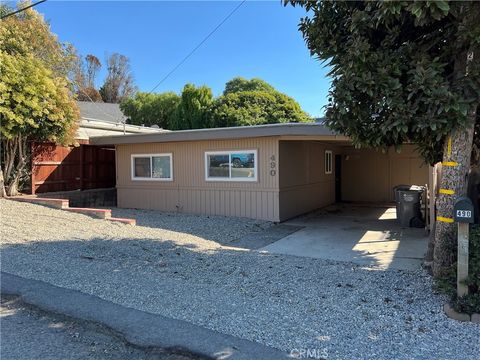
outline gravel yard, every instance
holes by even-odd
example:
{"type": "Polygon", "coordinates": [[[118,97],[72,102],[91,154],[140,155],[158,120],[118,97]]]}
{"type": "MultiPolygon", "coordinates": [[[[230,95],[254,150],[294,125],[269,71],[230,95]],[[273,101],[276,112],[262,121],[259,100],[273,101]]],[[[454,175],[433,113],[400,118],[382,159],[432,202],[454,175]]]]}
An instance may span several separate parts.
{"type": "Polygon", "coordinates": [[[172,214],[120,209],[114,211],[114,216],[137,218],[138,226],[134,227],[109,222],[36,205],[0,200],[2,233],[2,270],[8,272],[96,295],[104,299],[142,310],[184,320],[216,330],[258,342],[290,352],[294,349],[312,351],[332,359],[454,359],[477,359],[480,352],[480,325],[459,322],[446,318],[441,309],[444,299],[432,293],[432,279],[423,272],[377,271],[347,263],[337,263],[325,260],[266,254],[243,250],[228,245],[241,237],[270,228],[270,223],[243,219],[172,214]]]}

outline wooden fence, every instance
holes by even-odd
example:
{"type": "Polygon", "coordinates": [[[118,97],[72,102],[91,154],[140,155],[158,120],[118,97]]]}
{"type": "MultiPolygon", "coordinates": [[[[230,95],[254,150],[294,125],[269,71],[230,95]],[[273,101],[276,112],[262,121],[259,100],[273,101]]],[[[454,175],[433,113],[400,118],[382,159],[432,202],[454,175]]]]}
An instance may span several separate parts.
{"type": "Polygon", "coordinates": [[[31,150],[31,190],[32,194],[49,192],[79,190],[115,187],[115,149],[113,148],[82,144],[76,147],[65,147],[56,145],[52,143],[32,143],[31,150]]]}

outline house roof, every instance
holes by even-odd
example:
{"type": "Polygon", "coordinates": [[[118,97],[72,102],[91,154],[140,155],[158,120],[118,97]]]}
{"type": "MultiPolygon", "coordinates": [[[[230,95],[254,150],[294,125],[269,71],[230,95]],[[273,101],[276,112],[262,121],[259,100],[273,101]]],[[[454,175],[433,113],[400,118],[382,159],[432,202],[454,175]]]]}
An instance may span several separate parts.
{"type": "Polygon", "coordinates": [[[112,123],[121,123],[126,122],[127,118],[122,112],[119,107],[119,104],[93,102],[77,101],[77,104],[80,110],[80,114],[82,119],[102,121],[106,121],[112,123]]]}
{"type": "Polygon", "coordinates": [[[255,137],[284,136],[327,137],[333,139],[346,139],[345,137],[334,133],[323,125],[318,123],[282,123],[275,124],[248,126],[200,129],[175,131],[144,134],[140,134],[94,137],[90,139],[92,144],[102,145],[123,144],[150,143],[188,141],[208,140],[223,139],[233,139],[255,137]]]}
{"type": "Polygon", "coordinates": [[[109,136],[140,133],[149,133],[167,131],[159,128],[126,124],[127,117],[123,115],[118,104],[89,102],[77,101],[77,105],[79,106],[81,118],[80,118],[78,131],[75,138],[84,140],[94,137],[109,136]]]}
{"type": "Polygon", "coordinates": [[[110,136],[127,134],[146,133],[168,132],[170,130],[164,130],[164,129],[140,126],[121,123],[114,123],[106,121],[93,120],[83,119],[83,117],[80,121],[79,126],[76,137],[78,139],[90,139],[94,137],[110,136]]]}

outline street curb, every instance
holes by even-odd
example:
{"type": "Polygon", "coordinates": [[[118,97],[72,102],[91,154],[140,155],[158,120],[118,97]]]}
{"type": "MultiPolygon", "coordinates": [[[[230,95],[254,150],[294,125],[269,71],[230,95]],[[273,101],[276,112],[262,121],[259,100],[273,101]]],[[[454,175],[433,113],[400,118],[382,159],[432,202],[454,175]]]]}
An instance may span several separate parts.
{"type": "Polygon", "coordinates": [[[221,333],[195,325],[185,321],[173,319],[122,306],[78,291],[59,287],[41,281],[25,278],[1,271],[1,294],[20,296],[23,302],[41,309],[78,319],[98,323],[109,328],[123,337],[125,341],[135,346],[149,348],[153,347],[199,355],[213,359],[243,360],[260,359],[266,360],[291,359],[287,354],[264,345],[221,333]]]}

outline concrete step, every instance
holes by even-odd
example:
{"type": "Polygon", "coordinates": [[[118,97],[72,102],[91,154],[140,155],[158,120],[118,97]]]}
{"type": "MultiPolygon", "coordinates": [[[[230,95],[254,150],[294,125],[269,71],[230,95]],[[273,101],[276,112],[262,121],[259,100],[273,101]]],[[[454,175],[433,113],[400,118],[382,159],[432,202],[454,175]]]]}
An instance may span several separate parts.
{"type": "Polygon", "coordinates": [[[69,199],[40,198],[32,196],[16,196],[7,198],[14,201],[27,202],[52,207],[64,210],[71,212],[83,214],[98,218],[112,221],[134,226],[136,225],[136,219],[120,218],[112,218],[110,209],[83,208],[69,207],[69,199]]]}
{"type": "Polygon", "coordinates": [[[77,213],[80,213],[103,219],[110,219],[111,217],[111,210],[109,209],[105,209],[85,208],[68,208],[64,209],[64,210],[77,213]]]}
{"type": "Polygon", "coordinates": [[[21,196],[17,196],[15,197],[9,197],[8,199],[15,201],[25,202],[39,204],[61,209],[65,209],[69,207],[69,201],[68,199],[64,199],[42,198],[33,197],[21,196]]]}
{"type": "Polygon", "coordinates": [[[136,221],[135,219],[123,218],[110,218],[106,220],[123,223],[129,225],[135,226],[136,225],[136,221]]]}

